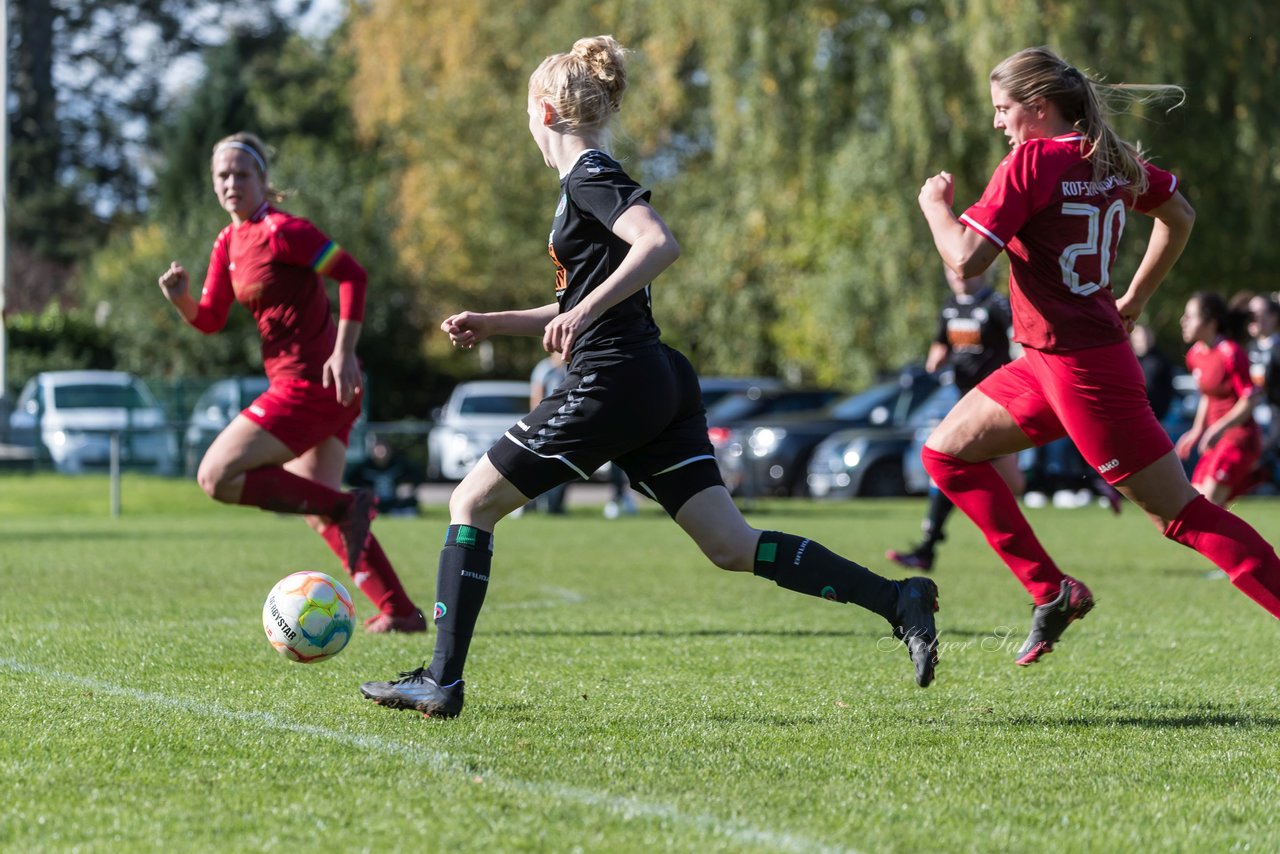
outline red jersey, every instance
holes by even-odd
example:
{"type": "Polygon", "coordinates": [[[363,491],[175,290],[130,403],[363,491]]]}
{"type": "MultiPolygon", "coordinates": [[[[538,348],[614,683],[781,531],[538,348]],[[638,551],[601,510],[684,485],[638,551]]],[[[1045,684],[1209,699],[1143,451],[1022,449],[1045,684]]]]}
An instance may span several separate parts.
{"type": "Polygon", "coordinates": [[[1124,324],[1116,309],[1110,281],[1110,272],[1129,206],[1145,213],[1172,198],[1178,182],[1172,174],[1144,162],[1150,183],[1147,192],[1136,199],[1125,190],[1127,181],[1114,177],[1095,183],[1090,162],[1081,155],[1082,135],[1074,134],[1031,140],[1015,147],[997,167],[981,199],[962,215],[959,220],[1007,252],[1011,265],[1010,294],[1015,340],[1028,347],[1051,352],[1084,349],[1128,340],[1124,324]]]}
{"type": "Polygon", "coordinates": [[[1250,365],[1246,349],[1236,342],[1220,337],[1212,346],[1197,341],[1189,350],[1186,357],[1187,367],[1196,378],[1199,390],[1209,403],[1206,413],[1205,427],[1212,425],[1222,418],[1241,398],[1253,394],[1255,388],[1250,375],[1250,365]]]}
{"type": "Polygon", "coordinates": [[[337,333],[321,274],[339,280],[340,317],[355,321],[362,320],[367,274],[354,259],[307,220],[277,210],[265,203],[251,219],[226,226],[214,243],[197,315],[191,324],[208,335],[223,328],[233,298],[253,313],[261,336],[264,368],[268,378],[289,377],[321,381],[323,365],[333,353],[337,333]]]}

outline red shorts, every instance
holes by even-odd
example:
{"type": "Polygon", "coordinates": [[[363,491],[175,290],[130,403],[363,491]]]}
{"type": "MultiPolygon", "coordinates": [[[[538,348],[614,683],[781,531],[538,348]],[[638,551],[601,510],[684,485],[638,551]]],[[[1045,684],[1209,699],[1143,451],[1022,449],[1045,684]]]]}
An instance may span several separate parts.
{"type": "Polygon", "coordinates": [[[1005,365],[979,384],[981,392],[1008,411],[1037,447],[1068,435],[1090,466],[1112,485],[1137,472],[1169,453],[1173,448],[1172,441],[1155,416],[1147,398],[1143,373],[1127,341],[1110,345],[1061,353],[1046,353],[1025,347],[1023,357],[1005,365]]]}
{"type": "Polygon", "coordinates": [[[297,378],[277,378],[271,380],[268,390],[251,403],[241,414],[260,426],[284,444],[298,456],[330,437],[336,437],[344,446],[348,444],[352,427],[361,410],[361,394],[357,394],[351,404],[344,406],[338,401],[334,387],[325,388],[320,382],[297,378]]]}
{"type": "Polygon", "coordinates": [[[1255,484],[1253,473],[1261,456],[1261,436],[1256,424],[1243,428],[1238,427],[1227,431],[1225,435],[1198,460],[1191,479],[1192,484],[1219,483],[1231,488],[1230,498],[1245,492],[1255,484]]]}

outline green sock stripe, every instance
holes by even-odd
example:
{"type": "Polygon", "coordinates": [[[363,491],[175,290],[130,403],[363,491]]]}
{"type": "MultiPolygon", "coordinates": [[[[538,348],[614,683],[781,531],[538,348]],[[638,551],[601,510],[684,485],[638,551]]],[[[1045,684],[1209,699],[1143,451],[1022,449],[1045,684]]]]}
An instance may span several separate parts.
{"type": "Polygon", "coordinates": [[[492,535],[481,529],[467,525],[458,524],[449,526],[446,536],[444,546],[453,546],[453,545],[472,550],[493,552],[493,540],[492,535]]]}
{"type": "Polygon", "coordinates": [[[758,544],[755,558],[756,562],[762,562],[771,563],[776,562],[778,546],[776,542],[766,542],[762,539],[758,544]]]}

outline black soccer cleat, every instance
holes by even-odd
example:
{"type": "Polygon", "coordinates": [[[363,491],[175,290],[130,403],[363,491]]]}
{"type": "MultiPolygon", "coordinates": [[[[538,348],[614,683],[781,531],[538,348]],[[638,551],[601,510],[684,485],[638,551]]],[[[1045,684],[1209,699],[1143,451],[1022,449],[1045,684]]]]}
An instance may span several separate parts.
{"type": "Polygon", "coordinates": [[[1094,600],[1088,588],[1077,580],[1067,577],[1062,581],[1060,595],[1052,601],[1039,606],[1033,606],[1033,616],[1031,630],[1026,640],[1017,653],[1016,664],[1026,666],[1034,663],[1053,650],[1054,646],[1070,623],[1083,617],[1094,607],[1094,600]]]}
{"type": "Polygon", "coordinates": [[[921,687],[928,687],[933,680],[938,659],[937,633],[933,614],[938,610],[938,589],[932,580],[922,577],[914,577],[896,582],[899,590],[896,616],[893,625],[894,636],[903,641],[915,666],[917,684],[921,687]]]}
{"type": "Polygon", "coordinates": [[[399,673],[402,678],[387,682],[368,682],[361,685],[361,694],[379,704],[394,709],[410,709],[418,711],[427,717],[453,718],[458,716],[462,710],[464,702],[464,682],[460,679],[447,686],[441,686],[427,674],[427,667],[420,667],[412,671],[399,673]]]}
{"type": "Polygon", "coordinates": [[[930,547],[922,544],[908,551],[888,550],[885,558],[901,566],[911,569],[928,572],[932,569],[934,561],[934,550],[930,547]]]}

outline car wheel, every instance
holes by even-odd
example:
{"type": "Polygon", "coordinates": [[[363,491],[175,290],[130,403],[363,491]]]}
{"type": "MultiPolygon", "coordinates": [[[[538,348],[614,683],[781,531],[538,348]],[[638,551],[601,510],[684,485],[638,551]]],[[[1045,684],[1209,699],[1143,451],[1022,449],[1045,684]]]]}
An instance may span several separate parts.
{"type": "Polygon", "coordinates": [[[872,465],[863,478],[858,493],[862,497],[897,497],[906,495],[905,479],[900,459],[885,458],[872,465]]]}

